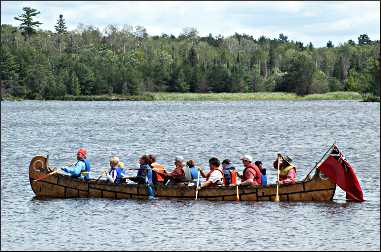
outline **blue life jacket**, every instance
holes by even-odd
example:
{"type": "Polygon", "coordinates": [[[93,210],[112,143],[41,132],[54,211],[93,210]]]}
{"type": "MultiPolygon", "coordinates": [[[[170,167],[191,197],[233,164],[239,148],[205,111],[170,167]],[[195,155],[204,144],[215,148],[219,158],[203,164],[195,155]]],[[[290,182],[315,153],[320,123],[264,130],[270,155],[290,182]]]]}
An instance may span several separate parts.
{"type": "Polygon", "coordinates": [[[267,175],[262,175],[262,186],[266,186],[267,184],[267,175]]]}
{"type": "Polygon", "coordinates": [[[76,165],[80,162],[84,162],[85,166],[85,169],[81,169],[80,173],[78,174],[73,175],[75,174],[70,175],[73,177],[78,177],[78,178],[80,177],[86,180],[89,180],[90,178],[90,173],[89,175],[90,169],[90,164],[88,160],[86,159],[84,160],[77,160],[77,161],[74,166],[78,166],[76,165]],[[87,172],[83,174],[85,175],[82,175],[82,172],[87,172]]]}
{"type": "Polygon", "coordinates": [[[79,160],[84,162],[86,167],[85,166],[85,171],[87,172],[84,176],[85,181],[86,180],[89,180],[90,178],[90,172],[89,174],[90,170],[90,164],[89,160],[85,159],[83,160],[79,160]]]}
{"type": "Polygon", "coordinates": [[[120,184],[122,182],[122,178],[123,178],[125,172],[123,171],[125,170],[119,167],[117,167],[116,170],[117,174],[116,178],[114,182],[117,184],[120,184]]]}
{"type": "MultiPolygon", "coordinates": [[[[125,171],[122,167],[121,169],[119,166],[114,169],[116,173],[116,177],[114,183],[116,184],[120,184],[122,181],[124,174],[125,176],[125,171]]],[[[109,173],[108,173],[111,177],[112,175],[113,169],[110,169],[109,173]]]]}
{"type": "Polygon", "coordinates": [[[193,180],[197,180],[198,176],[198,171],[196,167],[194,165],[193,167],[189,167],[191,174],[191,179],[193,180]]]}

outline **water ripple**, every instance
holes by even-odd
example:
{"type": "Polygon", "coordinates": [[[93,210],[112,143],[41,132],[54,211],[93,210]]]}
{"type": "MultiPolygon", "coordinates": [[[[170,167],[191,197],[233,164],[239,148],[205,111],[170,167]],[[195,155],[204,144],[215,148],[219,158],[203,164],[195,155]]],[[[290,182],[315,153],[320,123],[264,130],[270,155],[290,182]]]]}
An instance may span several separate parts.
{"type": "Polygon", "coordinates": [[[307,248],[314,250],[380,250],[380,141],[380,103],[364,103],[348,101],[291,101],[187,102],[97,102],[29,101],[15,102],[1,101],[1,250],[204,250],[303,250],[307,248]],[[35,199],[29,183],[28,174],[29,162],[34,155],[50,153],[50,164],[60,167],[73,160],[78,146],[86,146],[93,168],[99,172],[108,165],[110,155],[119,155],[127,165],[135,166],[139,156],[144,153],[156,153],[159,161],[171,169],[175,155],[181,155],[205,166],[210,157],[229,158],[242,171],[238,157],[243,154],[250,154],[263,162],[271,182],[275,181],[276,172],[271,166],[277,152],[285,152],[293,158],[298,168],[298,179],[303,178],[335,140],[354,168],[364,191],[366,201],[360,204],[346,202],[344,192],[338,188],[333,202],[324,203],[220,202],[173,200],[51,199],[43,200],[35,199]]]}

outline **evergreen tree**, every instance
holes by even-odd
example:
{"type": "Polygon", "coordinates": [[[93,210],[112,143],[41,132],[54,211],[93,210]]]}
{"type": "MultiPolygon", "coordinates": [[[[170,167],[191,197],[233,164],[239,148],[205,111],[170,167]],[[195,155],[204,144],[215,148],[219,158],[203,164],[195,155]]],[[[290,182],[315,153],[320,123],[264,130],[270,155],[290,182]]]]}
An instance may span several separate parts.
{"type": "Polygon", "coordinates": [[[36,28],[43,23],[37,21],[33,21],[33,18],[37,16],[37,15],[41,13],[35,9],[28,7],[24,7],[23,9],[24,13],[18,16],[13,18],[17,20],[22,22],[21,23],[19,27],[22,32],[23,37],[24,35],[25,40],[30,39],[31,35],[35,33],[36,33],[36,28]]]}
{"type": "Polygon", "coordinates": [[[291,91],[296,92],[297,95],[306,95],[310,93],[310,88],[312,84],[313,79],[313,75],[315,71],[315,67],[311,57],[303,53],[298,53],[291,59],[287,73],[285,77],[286,81],[291,88],[290,92],[291,91]]]}
{"type": "Polygon", "coordinates": [[[288,41],[288,37],[286,36],[282,33],[280,34],[279,35],[279,41],[284,42],[282,43],[287,43],[288,41]]]}
{"type": "Polygon", "coordinates": [[[61,46],[62,42],[62,36],[67,33],[67,28],[64,21],[63,16],[64,15],[60,14],[58,19],[57,24],[55,27],[55,29],[57,33],[57,42],[60,53],[62,50],[61,46]]]}
{"type": "MultiPolygon", "coordinates": [[[[150,36],[143,27],[136,27],[136,31],[131,27],[125,27],[121,30],[113,26],[109,26],[104,35],[95,27],[79,26],[76,31],[67,31],[63,16],[60,14],[53,36],[51,31],[36,31],[38,36],[28,35],[27,30],[19,29],[10,25],[2,24],[2,53],[0,57],[2,94],[35,99],[54,99],[66,95],[135,94],[148,91],[202,92],[237,92],[276,91],[295,92],[300,95],[330,91],[352,90],[379,96],[379,53],[380,45],[378,41],[372,42],[366,34],[359,35],[359,45],[350,40],[334,48],[332,41],[327,42],[327,47],[314,48],[311,42],[305,48],[301,42],[289,41],[286,35],[280,34],[278,38],[271,39],[261,36],[258,41],[249,35],[236,33],[232,36],[225,38],[220,35],[215,38],[211,35],[199,38],[196,29],[185,29],[179,39],[172,35],[150,36]],[[21,41],[29,36],[34,39],[27,43],[21,41]]],[[[31,21],[38,13],[32,9],[31,21]]]]}
{"type": "Polygon", "coordinates": [[[60,13],[59,18],[57,21],[57,25],[55,26],[54,26],[56,31],[58,34],[62,34],[67,33],[67,28],[65,24],[65,20],[63,19],[63,15],[61,14],[60,13]]]}
{"type": "Polygon", "coordinates": [[[350,39],[349,41],[348,39],[348,44],[352,46],[355,46],[356,45],[354,41],[350,39]]]}
{"type": "Polygon", "coordinates": [[[363,34],[359,36],[358,39],[358,44],[361,45],[367,45],[371,43],[371,40],[370,40],[368,35],[367,34],[363,34]]]}
{"type": "Polygon", "coordinates": [[[77,96],[81,95],[81,91],[80,87],[79,80],[76,74],[73,72],[71,76],[72,95],[77,96]]]}

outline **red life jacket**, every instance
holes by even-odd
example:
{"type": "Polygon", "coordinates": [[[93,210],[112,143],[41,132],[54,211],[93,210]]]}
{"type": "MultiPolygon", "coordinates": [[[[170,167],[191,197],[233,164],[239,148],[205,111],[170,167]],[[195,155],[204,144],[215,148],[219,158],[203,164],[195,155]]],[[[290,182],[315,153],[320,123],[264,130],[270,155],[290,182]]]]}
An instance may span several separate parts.
{"type": "Polygon", "coordinates": [[[237,184],[237,172],[238,174],[237,170],[232,170],[231,172],[230,170],[231,178],[231,184],[237,184]]]}
{"type": "MultiPolygon", "coordinates": [[[[254,174],[255,172],[254,180],[257,184],[261,185],[262,183],[262,175],[260,170],[255,164],[251,163],[244,169],[243,174],[244,175],[247,169],[253,170],[252,171],[254,174]]],[[[242,181],[243,183],[246,179],[242,181]]]]}
{"type": "MultiPolygon", "coordinates": [[[[231,182],[231,184],[237,184],[237,173],[238,173],[235,169],[233,170],[228,171],[230,172],[231,182]]],[[[227,182],[226,178],[224,176],[224,183],[225,185],[229,185],[227,182]]]]}

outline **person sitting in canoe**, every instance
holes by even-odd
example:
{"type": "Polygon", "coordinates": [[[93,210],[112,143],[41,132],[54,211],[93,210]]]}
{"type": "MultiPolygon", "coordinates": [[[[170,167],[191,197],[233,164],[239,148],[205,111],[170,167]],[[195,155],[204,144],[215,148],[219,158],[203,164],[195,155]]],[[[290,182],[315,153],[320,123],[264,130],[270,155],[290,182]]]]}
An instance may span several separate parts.
{"type": "Polygon", "coordinates": [[[267,179],[266,170],[267,169],[263,168],[263,166],[262,162],[258,160],[259,161],[255,161],[254,165],[255,164],[260,170],[262,174],[262,186],[266,186],[267,184],[267,179]]]}
{"type": "Polygon", "coordinates": [[[150,160],[150,165],[153,171],[153,183],[156,184],[163,184],[165,176],[162,175],[157,172],[165,173],[166,171],[165,167],[162,165],[156,162],[156,156],[152,154],[151,154],[148,156],[150,160]]]}
{"type": "Polygon", "coordinates": [[[175,164],[175,168],[172,172],[168,173],[166,171],[162,172],[160,171],[156,171],[156,173],[157,173],[164,176],[165,177],[164,182],[165,185],[179,183],[186,182],[187,180],[185,176],[184,165],[184,158],[181,156],[176,156],[174,164],[175,164]]]}
{"type": "Polygon", "coordinates": [[[263,184],[262,183],[262,175],[259,168],[253,163],[252,162],[253,158],[249,155],[245,155],[240,157],[240,160],[242,160],[244,167],[245,167],[242,176],[238,174],[238,175],[241,179],[241,185],[251,185],[255,186],[263,184]]]}
{"type": "Polygon", "coordinates": [[[87,159],[87,150],[84,148],[80,148],[77,152],[77,162],[71,166],[70,167],[66,166],[62,168],[61,169],[71,175],[71,177],[76,177],[81,178],[85,180],[89,180],[90,178],[90,163],[87,159]]]}
{"type": "Polygon", "coordinates": [[[126,176],[122,178],[129,179],[139,184],[145,184],[146,186],[147,194],[149,198],[149,199],[153,199],[155,196],[155,191],[153,187],[153,175],[152,169],[150,165],[150,159],[148,155],[144,155],[139,158],[139,162],[140,166],[138,170],[137,176],[133,177],[128,177],[126,176]]]}
{"type": "MultiPolygon", "coordinates": [[[[279,153],[278,156],[280,161],[279,164],[279,183],[282,184],[292,184],[296,183],[296,166],[292,163],[292,159],[289,157],[285,155],[283,155],[279,153]]],[[[273,163],[273,167],[278,170],[278,157],[273,163]]]]}
{"type": "Polygon", "coordinates": [[[206,178],[206,182],[201,183],[199,189],[206,187],[214,186],[223,185],[223,179],[224,177],[223,172],[220,166],[220,162],[218,158],[214,157],[213,157],[209,159],[209,164],[210,170],[211,171],[206,174],[204,172],[201,168],[199,168],[201,176],[205,178],[206,178]]]}
{"type": "Polygon", "coordinates": [[[123,162],[120,161],[118,157],[115,156],[110,159],[110,169],[107,174],[107,180],[113,183],[120,184],[125,174],[124,169],[123,170],[124,165],[123,162]]]}
{"type": "Polygon", "coordinates": [[[153,183],[153,179],[152,181],[153,176],[152,173],[152,169],[150,165],[150,159],[148,155],[144,155],[139,158],[139,162],[140,166],[137,173],[137,176],[131,177],[124,177],[139,184],[147,184],[152,185],[153,183]]]}
{"type": "Polygon", "coordinates": [[[197,183],[198,177],[198,169],[195,165],[195,161],[193,160],[188,160],[186,163],[186,165],[188,168],[190,172],[191,180],[195,184],[197,183]]]}
{"type": "Polygon", "coordinates": [[[234,167],[229,159],[225,159],[224,161],[223,159],[222,165],[224,176],[224,184],[227,185],[233,185],[237,184],[237,172],[235,167],[234,167]]]}

